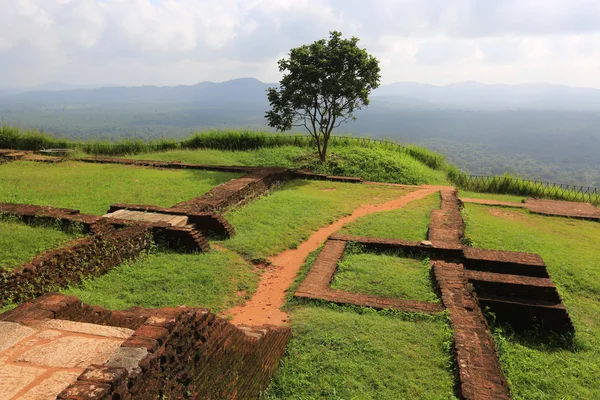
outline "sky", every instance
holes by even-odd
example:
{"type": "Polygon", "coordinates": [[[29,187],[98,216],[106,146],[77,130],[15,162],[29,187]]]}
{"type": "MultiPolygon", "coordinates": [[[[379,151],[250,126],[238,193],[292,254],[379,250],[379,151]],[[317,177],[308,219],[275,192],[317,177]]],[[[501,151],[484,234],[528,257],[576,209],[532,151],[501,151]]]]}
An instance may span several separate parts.
{"type": "Polygon", "coordinates": [[[242,77],[254,77],[265,82],[276,82],[281,78],[276,61],[286,56],[291,48],[327,37],[331,29],[360,38],[360,45],[380,60],[382,83],[409,81],[440,85],[465,81],[477,81],[485,83],[547,83],[600,88],[600,0],[201,0],[0,0],[0,87],[30,86],[52,82],[61,82],[79,85],[185,85],[205,81],[219,82],[242,77]]]}

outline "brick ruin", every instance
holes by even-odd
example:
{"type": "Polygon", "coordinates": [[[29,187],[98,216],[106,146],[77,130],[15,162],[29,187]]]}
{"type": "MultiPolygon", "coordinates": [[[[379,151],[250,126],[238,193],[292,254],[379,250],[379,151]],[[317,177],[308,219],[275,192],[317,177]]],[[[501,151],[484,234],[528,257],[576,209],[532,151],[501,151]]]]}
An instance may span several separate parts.
{"type": "MultiPolygon", "coordinates": [[[[42,222],[81,226],[89,236],[72,241],[65,246],[39,255],[29,263],[11,272],[0,271],[0,281],[4,282],[0,304],[10,299],[19,302],[29,300],[13,310],[0,315],[0,321],[31,326],[47,320],[65,320],[131,329],[134,333],[119,346],[118,356],[101,365],[91,365],[57,398],[64,399],[111,398],[115,399],[194,398],[254,398],[266,388],[291,336],[290,328],[260,327],[236,327],[203,309],[182,307],[151,310],[136,308],[124,311],[112,311],[84,304],[76,298],[45,293],[80,281],[81,277],[101,275],[127,259],[133,258],[149,247],[152,238],[160,237],[171,245],[190,251],[209,251],[208,236],[231,237],[236,231],[219,213],[266,193],[279,182],[297,178],[361,183],[359,178],[335,177],[276,168],[219,167],[196,164],[105,158],[80,159],[79,161],[177,169],[184,168],[247,173],[243,177],[231,180],[198,197],[167,208],[132,204],[113,204],[108,212],[130,211],[146,213],[149,220],[130,220],[81,214],[78,210],[27,205],[0,204],[0,214],[17,216],[27,222],[42,222]],[[185,226],[175,226],[160,220],[163,216],[185,218],[185,226]]],[[[574,332],[573,324],[541,257],[531,254],[474,249],[462,245],[464,226],[456,190],[441,190],[441,210],[432,210],[427,243],[333,234],[293,296],[375,308],[435,314],[447,309],[454,333],[454,349],[457,365],[459,393],[465,399],[509,399],[508,385],[499,365],[492,336],[482,310],[489,308],[500,322],[509,322],[516,331],[537,328],[569,334],[574,332]],[[441,296],[441,304],[361,294],[332,289],[330,285],[348,242],[360,243],[366,250],[402,252],[430,257],[434,283],[441,296]]],[[[0,152],[0,159],[41,161],[28,152],[0,152]]]]}
{"type": "Polygon", "coordinates": [[[330,237],[294,295],[298,298],[313,299],[385,309],[434,314],[446,310],[449,314],[454,336],[454,348],[461,399],[510,399],[508,385],[499,364],[492,335],[482,310],[487,309],[494,313],[499,322],[508,323],[517,331],[538,329],[566,334],[574,334],[574,326],[541,257],[535,254],[484,250],[464,246],[460,243],[464,233],[464,222],[461,216],[457,190],[441,190],[441,209],[431,211],[428,241],[419,242],[335,234],[330,237]],[[441,296],[442,304],[389,298],[335,290],[330,287],[348,242],[360,244],[366,251],[398,251],[404,254],[422,255],[430,258],[434,281],[441,296]]]}
{"type": "MultiPolygon", "coordinates": [[[[132,331],[130,335],[125,335],[120,347],[116,348],[106,363],[87,365],[76,381],[64,389],[57,398],[61,400],[104,399],[213,398],[231,399],[236,398],[256,398],[266,388],[291,336],[290,328],[269,326],[236,328],[226,320],[217,317],[205,309],[183,307],[154,309],[150,310],[136,307],[125,311],[111,311],[101,307],[87,305],[75,297],[51,293],[25,303],[13,310],[0,314],[0,328],[14,324],[29,327],[50,326],[58,330],[67,321],[80,322],[122,328],[132,331]]],[[[46,354],[51,353],[52,342],[40,344],[39,353],[46,354]]],[[[30,341],[33,337],[25,335],[13,340],[24,342],[30,341]]]]}

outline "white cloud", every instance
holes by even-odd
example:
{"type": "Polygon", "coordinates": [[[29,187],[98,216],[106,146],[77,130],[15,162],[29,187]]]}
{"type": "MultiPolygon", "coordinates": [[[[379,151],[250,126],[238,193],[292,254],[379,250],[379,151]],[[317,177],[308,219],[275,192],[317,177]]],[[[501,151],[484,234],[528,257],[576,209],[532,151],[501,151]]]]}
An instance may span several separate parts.
{"type": "Polygon", "coordinates": [[[600,2],[593,0],[392,0],[369,2],[361,0],[0,0],[0,86],[31,85],[52,81],[73,83],[150,84],[190,84],[204,80],[220,81],[243,76],[253,76],[266,81],[278,81],[277,59],[286,55],[290,48],[325,37],[333,29],[362,38],[360,43],[380,59],[384,84],[395,81],[416,81],[442,84],[465,80],[514,83],[533,81],[600,87],[600,2]]]}

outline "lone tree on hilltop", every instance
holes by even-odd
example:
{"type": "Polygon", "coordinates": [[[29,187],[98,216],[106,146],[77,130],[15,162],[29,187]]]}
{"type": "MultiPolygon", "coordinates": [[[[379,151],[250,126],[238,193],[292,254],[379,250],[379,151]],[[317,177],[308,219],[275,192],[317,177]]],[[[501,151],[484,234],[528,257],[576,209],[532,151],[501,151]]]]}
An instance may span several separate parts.
{"type": "Polygon", "coordinates": [[[268,98],[272,109],[265,114],[270,126],[284,132],[295,126],[304,126],[316,142],[320,160],[325,162],[329,140],[333,130],[342,124],[355,119],[354,112],[369,104],[369,92],[379,86],[380,72],[378,60],[357,46],[359,38],[343,39],[340,32],[332,31],[328,41],[324,39],[292,49],[288,59],[283,59],[278,62],[280,72],[285,73],[278,88],[268,88],[268,98]]]}

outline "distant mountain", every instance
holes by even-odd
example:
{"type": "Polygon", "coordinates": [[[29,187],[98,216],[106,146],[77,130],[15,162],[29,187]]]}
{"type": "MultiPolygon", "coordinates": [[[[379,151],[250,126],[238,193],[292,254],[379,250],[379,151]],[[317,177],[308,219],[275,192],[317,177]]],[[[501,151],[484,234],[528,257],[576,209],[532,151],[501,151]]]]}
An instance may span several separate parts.
{"type": "Polygon", "coordinates": [[[399,82],[382,86],[373,92],[373,97],[400,98],[404,99],[409,98],[434,105],[441,105],[454,107],[479,109],[486,108],[523,109],[600,110],[600,90],[592,88],[583,88],[546,84],[524,84],[518,85],[496,84],[484,84],[476,82],[464,82],[441,86],[408,82],[399,82]]]}
{"type": "MultiPolygon", "coordinates": [[[[373,92],[374,102],[371,107],[411,109],[451,108],[470,109],[523,109],[546,110],[600,110],[600,89],[581,88],[547,84],[527,84],[517,85],[495,84],[484,84],[476,82],[464,82],[441,86],[408,82],[399,82],[382,86],[373,92]]],[[[204,82],[193,85],[167,86],[142,86],[134,87],[118,86],[95,88],[82,88],[60,83],[53,83],[39,86],[24,93],[15,93],[15,89],[0,91],[0,95],[4,102],[28,103],[101,104],[120,104],[135,103],[150,104],[219,103],[226,102],[267,104],[266,89],[277,84],[267,83],[251,78],[241,78],[220,83],[204,82]]]]}
{"type": "Polygon", "coordinates": [[[87,103],[97,104],[112,103],[142,103],[165,104],[196,103],[231,101],[235,102],[266,101],[266,89],[274,84],[267,84],[252,78],[242,78],[221,83],[203,82],[188,86],[145,86],[131,87],[119,86],[94,89],[81,89],[61,91],[32,91],[12,96],[8,99],[18,102],[87,103]]]}

